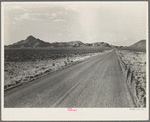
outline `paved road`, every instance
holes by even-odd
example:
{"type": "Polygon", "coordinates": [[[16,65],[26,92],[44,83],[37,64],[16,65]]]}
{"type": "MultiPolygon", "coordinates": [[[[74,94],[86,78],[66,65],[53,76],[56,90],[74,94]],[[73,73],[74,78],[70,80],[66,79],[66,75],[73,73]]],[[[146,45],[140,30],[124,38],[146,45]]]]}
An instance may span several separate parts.
{"type": "Polygon", "coordinates": [[[27,85],[15,88],[6,92],[4,96],[4,107],[32,107],[36,108],[43,107],[63,107],[68,108],[73,107],[71,108],[94,107],[103,107],[107,108],[118,107],[134,107],[134,104],[126,83],[123,76],[115,51],[113,51],[106,54],[93,57],[85,61],[75,65],[68,67],[67,68],[56,72],[35,81],[31,82],[27,85]]]}

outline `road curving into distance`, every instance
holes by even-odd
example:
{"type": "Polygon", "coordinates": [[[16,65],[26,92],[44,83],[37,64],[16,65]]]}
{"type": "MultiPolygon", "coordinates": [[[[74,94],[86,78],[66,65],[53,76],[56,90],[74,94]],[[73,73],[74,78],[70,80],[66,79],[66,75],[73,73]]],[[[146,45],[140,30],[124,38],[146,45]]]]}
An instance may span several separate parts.
{"type": "Polygon", "coordinates": [[[9,108],[66,108],[95,108],[124,108],[135,107],[131,96],[129,91],[125,80],[120,67],[117,56],[114,50],[110,52],[102,55],[95,56],[75,65],[66,68],[55,72],[48,75],[42,78],[38,79],[23,86],[16,87],[5,92],[4,97],[4,107],[9,108]]]}

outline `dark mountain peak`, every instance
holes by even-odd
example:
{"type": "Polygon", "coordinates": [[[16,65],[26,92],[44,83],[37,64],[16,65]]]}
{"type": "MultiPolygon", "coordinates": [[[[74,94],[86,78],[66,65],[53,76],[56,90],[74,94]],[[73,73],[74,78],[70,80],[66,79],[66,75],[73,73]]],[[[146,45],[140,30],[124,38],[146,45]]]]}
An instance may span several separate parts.
{"type": "Polygon", "coordinates": [[[27,37],[26,40],[31,41],[35,40],[36,38],[31,35],[27,37]]]}
{"type": "Polygon", "coordinates": [[[22,40],[18,42],[8,46],[8,48],[40,48],[49,47],[52,45],[50,43],[42,41],[43,40],[37,39],[31,35],[29,36],[24,40],[22,40]]]}

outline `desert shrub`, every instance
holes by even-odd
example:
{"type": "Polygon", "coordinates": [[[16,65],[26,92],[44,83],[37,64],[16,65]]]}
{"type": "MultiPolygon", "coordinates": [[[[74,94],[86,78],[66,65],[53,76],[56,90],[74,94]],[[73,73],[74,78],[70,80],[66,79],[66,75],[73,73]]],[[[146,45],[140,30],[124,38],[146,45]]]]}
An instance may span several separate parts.
{"type": "Polygon", "coordinates": [[[45,70],[46,68],[47,67],[42,67],[41,70],[45,70]]]}
{"type": "Polygon", "coordinates": [[[51,71],[51,69],[49,69],[44,72],[47,73],[51,71]]]}
{"type": "Polygon", "coordinates": [[[8,87],[8,85],[6,85],[5,84],[4,89],[7,89],[8,87]]]}
{"type": "Polygon", "coordinates": [[[65,66],[67,66],[67,62],[65,60],[64,62],[65,66]]]}
{"type": "Polygon", "coordinates": [[[21,82],[22,81],[15,81],[16,83],[17,84],[21,82]]]}

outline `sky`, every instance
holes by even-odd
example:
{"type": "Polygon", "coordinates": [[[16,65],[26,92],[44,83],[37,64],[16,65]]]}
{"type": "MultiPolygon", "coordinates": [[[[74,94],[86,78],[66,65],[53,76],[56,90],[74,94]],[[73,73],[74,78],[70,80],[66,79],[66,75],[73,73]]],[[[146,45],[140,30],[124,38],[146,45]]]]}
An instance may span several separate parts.
{"type": "Polygon", "coordinates": [[[128,46],[143,39],[146,39],[147,35],[148,11],[148,2],[143,2],[2,2],[2,22],[4,34],[4,44],[7,45],[15,43],[19,41],[24,40],[31,35],[42,40],[46,42],[62,42],[77,41],[81,41],[85,43],[104,42],[114,45],[121,46],[128,46]]]}

